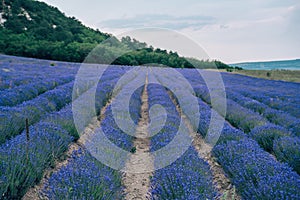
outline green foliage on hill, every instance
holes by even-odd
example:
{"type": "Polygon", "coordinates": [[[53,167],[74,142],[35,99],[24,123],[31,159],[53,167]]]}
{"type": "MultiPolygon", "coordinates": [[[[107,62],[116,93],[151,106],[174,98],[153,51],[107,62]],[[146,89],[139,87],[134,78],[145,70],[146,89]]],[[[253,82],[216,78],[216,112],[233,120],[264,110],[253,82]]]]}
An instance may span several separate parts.
{"type": "Polygon", "coordinates": [[[173,67],[188,68],[192,68],[196,61],[198,68],[231,68],[227,65],[218,61],[199,61],[195,59],[190,64],[190,60],[180,56],[175,52],[168,51],[154,48],[129,37],[122,38],[121,41],[109,34],[103,33],[85,26],[79,21],[73,17],[68,17],[57,9],[42,2],[31,0],[2,0],[0,7],[1,12],[0,19],[0,52],[5,54],[62,61],[83,62],[89,53],[94,49],[93,53],[98,55],[90,62],[104,63],[108,64],[110,63],[124,65],[140,65],[154,63],[173,67]]]}

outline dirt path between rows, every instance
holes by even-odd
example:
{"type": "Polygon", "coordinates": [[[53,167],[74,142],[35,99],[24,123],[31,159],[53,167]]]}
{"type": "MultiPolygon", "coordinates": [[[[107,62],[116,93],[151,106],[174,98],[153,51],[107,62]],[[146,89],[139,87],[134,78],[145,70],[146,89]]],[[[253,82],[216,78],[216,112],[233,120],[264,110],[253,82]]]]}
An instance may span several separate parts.
{"type": "Polygon", "coordinates": [[[126,200],[145,200],[149,198],[150,178],[154,173],[148,171],[153,171],[154,167],[154,159],[148,154],[150,150],[150,140],[148,137],[149,113],[148,95],[147,88],[148,83],[148,79],[146,77],[146,81],[143,92],[142,97],[141,114],[136,131],[136,137],[133,142],[134,147],[137,148],[135,152],[131,154],[129,159],[125,166],[125,168],[122,179],[123,184],[125,188],[124,191],[126,200]],[[125,170],[130,168],[130,173],[125,170]],[[131,173],[133,171],[138,173],[131,173]]]}
{"type": "Polygon", "coordinates": [[[210,145],[206,144],[204,140],[200,134],[194,131],[194,129],[190,121],[186,115],[185,115],[180,106],[179,106],[172,93],[168,91],[169,95],[176,107],[176,109],[182,118],[183,118],[184,122],[188,129],[190,134],[193,139],[193,143],[192,143],[198,153],[199,157],[206,161],[210,166],[213,176],[213,181],[217,190],[222,196],[217,199],[228,200],[241,200],[241,198],[236,192],[235,188],[231,183],[231,182],[226,176],[224,171],[221,166],[217,163],[216,159],[212,156],[211,152],[212,148],[210,145]]]}
{"type": "Polygon", "coordinates": [[[92,119],[90,124],[86,127],[80,138],[75,142],[71,144],[70,145],[67,152],[65,154],[65,159],[56,161],[55,166],[53,169],[47,169],[44,173],[43,177],[39,184],[36,185],[28,190],[26,194],[23,196],[22,200],[33,200],[48,199],[42,191],[49,178],[50,178],[52,173],[58,172],[61,168],[65,166],[70,162],[72,157],[71,156],[73,151],[77,150],[80,148],[85,148],[85,144],[88,139],[95,131],[99,126],[100,128],[101,121],[105,116],[105,112],[107,108],[111,103],[112,99],[111,100],[107,102],[105,106],[101,109],[100,116],[96,117],[92,119]]]}

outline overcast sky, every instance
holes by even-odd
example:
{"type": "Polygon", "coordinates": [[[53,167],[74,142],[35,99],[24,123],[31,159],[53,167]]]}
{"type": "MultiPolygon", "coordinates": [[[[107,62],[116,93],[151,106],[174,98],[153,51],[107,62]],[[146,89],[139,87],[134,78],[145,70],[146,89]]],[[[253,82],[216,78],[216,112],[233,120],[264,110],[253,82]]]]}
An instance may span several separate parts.
{"type": "MultiPolygon", "coordinates": [[[[74,16],[88,26],[116,35],[139,28],[153,27],[170,29],[187,36],[201,46],[212,59],[218,59],[228,63],[232,63],[246,61],[259,61],[270,60],[291,59],[300,58],[300,5],[299,0],[203,0],[132,0],[123,1],[109,0],[41,0],[58,8],[69,16],[74,16]]],[[[181,52],[178,50],[181,55],[190,56],[185,52],[181,52]]]]}

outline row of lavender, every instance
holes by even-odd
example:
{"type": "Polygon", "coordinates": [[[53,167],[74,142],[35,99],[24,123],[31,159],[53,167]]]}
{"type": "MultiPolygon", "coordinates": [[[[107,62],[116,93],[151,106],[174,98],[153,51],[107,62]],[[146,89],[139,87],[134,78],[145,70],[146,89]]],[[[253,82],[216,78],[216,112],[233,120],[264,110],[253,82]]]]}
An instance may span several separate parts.
{"type": "Polygon", "coordinates": [[[59,86],[52,90],[46,92],[28,101],[24,101],[24,102],[18,105],[11,107],[6,106],[0,107],[1,112],[0,119],[0,130],[2,133],[0,137],[0,143],[6,142],[6,140],[19,134],[25,129],[24,125],[25,119],[29,119],[29,124],[31,125],[35,123],[44,118],[50,113],[58,111],[73,100],[96,84],[92,81],[87,81],[87,80],[77,85],[78,87],[74,89],[74,81],[72,81],[63,85],[59,86]]]}
{"type": "MultiPolygon", "coordinates": [[[[226,95],[231,99],[242,105],[242,106],[259,113],[271,122],[278,125],[283,126],[288,129],[290,129],[296,134],[300,132],[300,123],[298,114],[293,115],[293,113],[299,112],[300,98],[298,90],[300,86],[299,83],[291,83],[279,81],[272,81],[237,75],[230,75],[226,73],[222,75],[226,90],[226,95]]],[[[208,93],[203,78],[200,77],[198,72],[194,73],[193,70],[180,70],[193,84],[196,90],[199,86],[199,91],[206,101],[210,101],[208,93]]],[[[200,72],[203,74],[210,74],[214,77],[214,72],[200,72]]]]}
{"type": "MultiPolygon", "coordinates": [[[[250,116],[254,116],[254,118],[258,121],[262,120],[261,124],[262,123],[270,122],[276,125],[281,126],[294,135],[299,136],[300,132],[300,119],[297,118],[283,111],[278,110],[271,108],[267,105],[258,101],[242,95],[234,91],[227,89],[226,94],[228,98],[227,102],[228,106],[228,112],[232,111],[231,107],[240,107],[246,115],[250,116]]],[[[211,103],[211,99],[207,87],[204,85],[197,85],[193,84],[195,85],[194,90],[195,88],[196,95],[205,100],[206,102],[211,103]]],[[[247,125],[242,125],[246,132],[250,132],[253,127],[258,123],[256,122],[251,123],[247,125]]],[[[233,123],[237,123],[236,126],[239,126],[239,120],[232,119],[233,123]]],[[[232,113],[228,113],[229,116],[232,113]]],[[[254,119],[250,120],[253,121],[254,119]]]]}
{"type": "MultiPolygon", "coordinates": [[[[49,113],[58,111],[72,101],[72,92],[75,76],[79,66],[79,64],[69,63],[64,63],[56,62],[56,67],[50,65],[50,61],[32,59],[15,57],[0,55],[0,86],[5,82],[17,82],[12,87],[0,91],[0,109],[1,113],[0,118],[0,143],[4,142],[8,139],[22,132],[24,128],[25,119],[29,119],[29,124],[34,124],[49,113]]],[[[78,90],[77,89],[79,95],[96,83],[84,82],[78,90]]]]}
{"type": "MultiPolygon", "coordinates": [[[[64,90],[55,95],[60,99],[63,104],[61,109],[55,112],[46,114],[41,119],[37,119],[38,123],[33,124],[30,128],[30,138],[27,137],[24,130],[21,134],[9,140],[0,146],[0,156],[1,160],[0,171],[0,191],[1,199],[13,199],[22,197],[24,195],[28,188],[36,184],[42,177],[44,170],[54,165],[55,160],[64,158],[64,152],[68,149],[68,145],[73,141],[79,138],[79,134],[74,123],[73,116],[72,105],[65,103],[65,93],[70,93],[69,96],[72,96],[72,90],[71,85],[68,91],[64,90]]],[[[103,76],[102,80],[99,84],[96,89],[96,110],[100,110],[103,105],[107,102],[117,81],[128,69],[114,68],[110,68],[103,76]]],[[[76,101],[73,101],[83,105],[87,102],[87,98],[95,98],[94,91],[90,89],[86,91],[81,89],[84,88],[88,89],[90,86],[90,82],[84,82],[87,84],[78,89],[79,93],[75,92],[76,101]]],[[[84,119],[85,126],[89,123],[89,119],[84,119]]],[[[53,100],[53,102],[58,104],[61,102],[53,100]]],[[[73,97],[67,97],[71,100],[73,97]]],[[[32,104],[34,109],[36,105],[32,104]]],[[[40,103],[40,100],[35,103],[40,103]]]]}
{"type": "MultiPolygon", "coordinates": [[[[93,73],[86,72],[83,76],[76,79],[76,85],[74,85],[75,81],[71,81],[76,77],[70,77],[65,80],[61,77],[57,77],[56,79],[61,78],[61,81],[67,81],[68,83],[58,86],[53,89],[39,95],[37,93],[31,93],[30,87],[32,84],[21,86],[11,90],[11,94],[9,91],[2,91],[5,95],[0,98],[1,100],[8,98],[7,100],[13,104],[13,102],[21,103],[11,107],[7,106],[0,106],[1,115],[0,116],[0,132],[2,133],[0,136],[0,144],[4,142],[8,139],[20,133],[24,130],[24,125],[25,119],[29,119],[29,124],[33,124],[48,115],[49,113],[58,111],[73,100],[74,100],[81,94],[89,89],[96,84],[93,73]],[[13,97],[15,93],[17,99],[15,101],[13,97]],[[21,93],[19,91],[20,88],[22,88],[21,93]],[[28,95],[32,94],[32,96],[28,95]]],[[[43,82],[45,83],[39,82],[35,83],[35,89],[39,88],[43,88],[44,83],[49,84],[53,86],[51,82],[43,82]]],[[[115,69],[111,72],[117,74],[120,72],[125,70],[123,69],[118,69],[111,66],[110,70],[115,69]]],[[[103,76],[101,80],[102,82],[106,80],[107,76],[103,76]]]]}
{"type": "Polygon", "coordinates": [[[197,152],[193,146],[191,146],[192,141],[187,128],[182,119],[177,111],[174,103],[171,99],[165,88],[156,80],[160,73],[155,73],[156,69],[153,69],[154,73],[149,75],[149,83],[152,82],[148,87],[149,101],[149,109],[158,105],[164,108],[165,113],[160,109],[150,109],[151,124],[149,129],[150,135],[154,135],[151,139],[151,144],[150,151],[153,152],[154,158],[154,166],[156,170],[151,180],[151,199],[211,199],[215,198],[219,195],[214,187],[212,174],[209,166],[204,160],[199,157],[197,152]],[[165,121],[164,125],[160,131],[162,121],[165,121]],[[174,143],[174,141],[176,137],[180,140],[174,143]],[[163,150],[162,154],[159,152],[163,150]]]}
{"type": "MultiPolygon", "coordinates": [[[[275,155],[278,160],[289,164],[296,172],[300,173],[300,140],[299,136],[300,132],[300,120],[284,112],[273,109],[262,103],[252,99],[250,99],[236,92],[227,89],[226,95],[230,98],[227,99],[227,112],[225,118],[234,126],[248,134],[248,136],[257,141],[260,146],[265,150],[275,155]]],[[[196,93],[201,99],[210,104],[212,100],[211,100],[207,86],[203,85],[201,78],[196,78],[195,73],[188,75],[196,93]]]]}
{"type": "MultiPolygon", "coordinates": [[[[273,158],[272,155],[263,150],[256,141],[252,139],[244,132],[231,126],[232,125],[226,122],[223,129],[217,144],[213,149],[213,154],[231,179],[238,191],[244,199],[296,199],[300,197],[299,188],[300,190],[300,177],[286,164],[280,163],[273,158]]],[[[212,111],[210,107],[201,100],[199,98],[199,102],[201,113],[201,119],[199,126],[200,133],[206,138],[212,111]]]]}
{"type": "Polygon", "coordinates": [[[49,79],[53,79],[55,81],[60,78],[62,78],[70,76],[74,77],[76,73],[79,68],[80,64],[72,63],[56,62],[50,61],[25,58],[10,56],[0,55],[0,91],[9,91],[14,88],[23,86],[29,84],[48,82],[49,79]]]}
{"type": "Polygon", "coordinates": [[[297,118],[285,112],[276,110],[276,109],[271,108],[265,104],[236,92],[230,91],[228,91],[227,94],[228,97],[242,106],[248,109],[260,114],[270,122],[283,127],[289,130],[295,135],[300,135],[300,120],[297,118]]]}
{"type": "MultiPolygon", "coordinates": [[[[122,199],[124,194],[121,179],[121,171],[125,166],[125,162],[129,159],[130,153],[129,153],[133,146],[132,142],[134,137],[124,132],[115,121],[116,119],[112,110],[112,107],[116,107],[118,113],[127,113],[127,108],[117,103],[119,99],[127,98],[130,93],[130,116],[136,126],[137,124],[140,117],[141,95],[144,87],[140,87],[133,92],[130,87],[119,89],[128,91],[119,92],[120,96],[116,95],[112,100],[111,104],[105,109],[104,117],[101,121],[101,126],[96,129],[93,133],[88,136],[85,143],[85,148],[73,151],[72,158],[69,163],[51,176],[43,191],[46,196],[50,199],[122,199]],[[112,146],[123,149],[125,153],[112,152],[114,148],[112,146]],[[113,168],[107,167],[109,166],[116,166],[113,168]]],[[[136,69],[130,72],[138,74],[129,83],[124,82],[124,84],[135,85],[145,80],[145,74],[142,72],[139,73],[139,69],[136,69]]],[[[127,118],[120,118],[117,120],[130,120],[127,118]]],[[[134,125],[133,130],[137,127],[134,125]]]]}
{"type": "Polygon", "coordinates": [[[300,104],[299,87],[299,83],[286,82],[280,81],[272,81],[244,76],[240,76],[238,75],[234,76],[224,73],[226,74],[222,74],[226,87],[230,90],[236,91],[239,93],[268,105],[271,108],[284,111],[290,114],[295,117],[300,118],[300,104]]]}
{"type": "MultiPolygon", "coordinates": [[[[69,164],[51,176],[49,182],[43,190],[50,199],[72,199],[76,198],[83,199],[122,199],[124,194],[122,193],[121,175],[119,171],[125,167],[125,162],[131,157],[129,152],[132,148],[132,142],[134,138],[121,130],[117,123],[112,111],[112,107],[117,100],[113,100],[112,105],[108,106],[105,113],[105,117],[101,122],[101,127],[95,131],[87,141],[85,145],[86,149],[73,152],[73,157],[69,164]],[[124,149],[126,153],[110,153],[113,149],[109,143],[112,143],[118,147],[124,149]],[[115,166],[115,169],[110,168],[100,162],[104,163],[115,166]],[[106,142],[105,138],[109,139],[106,142]]],[[[218,195],[212,183],[212,176],[208,164],[198,157],[196,150],[190,146],[185,153],[175,162],[166,167],[156,171],[151,180],[151,199],[200,199],[205,198],[212,199],[218,195]]],[[[162,87],[157,84],[150,83],[147,89],[149,96],[149,104],[151,108],[158,104],[166,110],[167,114],[166,122],[161,130],[156,135],[151,138],[151,153],[167,145],[177,133],[178,129],[178,124],[181,120],[179,115],[176,110],[175,106],[164,87],[162,87]]],[[[141,105],[140,96],[142,92],[141,87],[133,93],[130,106],[132,119],[136,125],[140,116],[136,115],[141,105]]],[[[157,130],[155,123],[159,119],[164,118],[159,109],[150,109],[151,120],[154,120],[154,125],[150,126],[150,134],[157,130]]],[[[158,155],[154,162],[155,167],[159,167],[160,163],[163,162],[158,155]]],[[[119,113],[127,112],[125,106],[117,107],[119,113]]],[[[170,148],[171,152],[178,151],[177,144],[170,148]]],[[[150,73],[149,78],[150,82],[155,78],[150,73]]],[[[191,138],[182,137],[190,142],[191,138]]],[[[125,117],[123,119],[126,123],[128,119],[125,117]]]]}
{"type": "Polygon", "coordinates": [[[25,101],[31,100],[32,99],[40,95],[61,85],[65,84],[74,80],[74,76],[60,76],[62,77],[48,78],[46,79],[48,80],[35,80],[34,83],[27,84],[21,85],[12,89],[9,89],[0,91],[0,106],[11,106],[9,107],[15,106],[25,101]]]}
{"type": "Polygon", "coordinates": [[[1,113],[1,119],[0,123],[1,123],[0,129],[1,133],[0,139],[0,143],[4,143],[8,139],[17,135],[24,130],[25,119],[29,120],[30,124],[33,124],[37,122],[42,118],[43,118],[52,112],[58,111],[67,104],[71,102],[72,98],[72,91],[74,82],[72,82],[64,85],[60,86],[41,95],[31,100],[23,102],[23,103],[13,107],[0,107],[1,113]]]}
{"type": "MultiPolygon", "coordinates": [[[[227,122],[225,122],[221,135],[216,145],[213,149],[213,155],[214,155],[236,187],[243,199],[296,199],[300,198],[300,176],[290,168],[287,164],[276,161],[273,156],[262,149],[255,140],[251,139],[252,135],[259,130],[254,127],[259,127],[266,132],[270,131],[267,121],[262,117],[241,107],[233,101],[229,100],[226,118],[241,130],[235,128],[227,122]],[[247,133],[252,131],[252,134],[247,133]]],[[[218,135],[209,125],[213,119],[212,116],[216,112],[199,98],[200,116],[200,120],[198,130],[201,135],[209,141],[210,135],[218,135]]],[[[283,137],[280,141],[276,141],[276,148],[280,149],[282,154],[290,153],[291,148],[295,151],[299,146],[299,142],[298,138],[283,137]],[[283,144],[287,145],[287,140],[292,142],[289,149],[286,145],[283,149],[282,147],[283,144]]],[[[189,71],[190,78],[186,73],[185,75],[194,87],[196,92],[203,93],[203,86],[200,91],[197,80],[202,78],[198,75],[198,79],[194,78],[197,72],[193,71],[189,71]]],[[[176,84],[175,77],[171,78],[169,77],[164,79],[176,84]]],[[[177,85],[177,90],[183,90],[182,85],[177,85]]],[[[288,156],[291,161],[294,158],[292,154],[284,156],[288,156]]],[[[274,127],[278,130],[282,130],[282,128],[274,127]]],[[[207,94],[206,90],[204,93],[207,94]]],[[[185,112],[184,106],[183,111],[185,112]]]]}
{"type": "MultiPolygon", "coordinates": [[[[264,132],[269,136],[269,132],[279,131],[277,135],[289,135],[297,133],[288,131],[286,127],[271,126],[267,118],[242,107],[233,101],[228,102],[229,113],[226,117],[230,122],[241,130],[232,127],[229,123],[225,123],[220,139],[213,150],[214,154],[232,180],[243,198],[248,199],[276,198],[281,199],[298,199],[300,188],[299,176],[289,167],[274,160],[272,156],[261,149],[258,143],[268,151],[267,147],[272,147],[272,151],[282,152],[281,157],[298,160],[290,155],[296,155],[294,146],[290,142],[300,142],[293,137],[285,137],[275,138],[266,137],[261,140],[254,137],[264,132]]],[[[40,179],[44,169],[52,165],[55,159],[60,158],[70,142],[79,137],[73,122],[73,114],[70,105],[64,104],[68,106],[51,114],[46,113],[41,121],[30,128],[30,143],[26,142],[25,132],[0,146],[1,169],[0,180],[0,193],[5,200],[22,196],[28,187],[35,184],[40,179]]],[[[96,132],[87,144],[88,149],[81,149],[73,152],[71,162],[58,172],[53,174],[44,190],[48,197],[52,199],[78,198],[85,199],[117,199],[122,198],[121,174],[118,170],[111,169],[100,163],[97,159],[104,159],[108,162],[114,162],[120,155],[103,158],[97,158],[98,152],[107,152],[109,156],[110,146],[105,145],[99,136],[101,131],[97,128],[96,132]]],[[[152,180],[151,194],[153,199],[169,198],[186,199],[212,198],[218,196],[212,183],[212,177],[208,164],[199,158],[194,148],[190,147],[178,160],[167,167],[156,171],[152,180]]],[[[151,152],[166,147],[176,136],[181,120],[172,101],[164,87],[151,83],[148,87],[150,108],[158,104],[164,108],[167,114],[161,113],[159,109],[151,109],[153,121],[167,120],[164,126],[159,133],[151,138],[151,152]]],[[[101,128],[107,138],[117,146],[126,150],[126,152],[131,150],[133,137],[129,136],[120,129],[113,118],[112,106],[109,106],[101,123],[101,128]]],[[[98,111],[110,97],[111,91],[119,77],[126,71],[115,69],[104,75],[97,90],[96,103],[98,111]],[[111,77],[114,73],[115,78],[111,77]]],[[[201,111],[199,127],[199,131],[205,138],[213,110],[199,98],[198,103],[201,111]]],[[[133,95],[130,102],[131,117],[136,125],[139,117],[141,87],[133,95]]],[[[200,97],[209,102],[209,98],[204,95],[206,90],[198,86],[198,82],[191,82],[200,97]]],[[[164,81],[169,81],[181,90],[185,88],[176,85],[177,80],[167,77],[168,72],[163,70],[157,73],[168,78],[164,81]]],[[[75,90],[76,101],[86,102],[86,98],[80,98],[80,94],[85,90],[75,90]]],[[[181,107],[185,112],[190,113],[188,101],[181,107]]],[[[123,160],[119,167],[124,167],[124,163],[129,155],[125,154],[120,156],[123,160]]],[[[156,167],[160,166],[160,157],[156,157],[155,162],[156,167]]],[[[125,108],[119,105],[119,112],[128,112],[125,108]]],[[[89,124],[89,118],[83,120],[84,125],[89,124]]],[[[155,132],[161,127],[152,127],[151,131],[155,132]]],[[[182,140],[190,140],[190,137],[183,137],[182,140]]],[[[150,74],[150,79],[156,82],[154,77],[150,74]]],[[[170,152],[174,153],[178,149],[173,148],[170,152]]],[[[189,80],[193,80],[193,76],[189,74],[189,80]]],[[[88,110],[86,116],[90,116],[88,110]]],[[[281,158],[278,153],[277,158],[281,158]]]]}

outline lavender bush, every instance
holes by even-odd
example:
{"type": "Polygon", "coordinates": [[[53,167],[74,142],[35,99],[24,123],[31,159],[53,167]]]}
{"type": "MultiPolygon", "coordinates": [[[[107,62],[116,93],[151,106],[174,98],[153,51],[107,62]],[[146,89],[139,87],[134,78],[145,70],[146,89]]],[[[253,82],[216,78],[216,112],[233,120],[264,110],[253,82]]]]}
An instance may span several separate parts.
{"type": "Polygon", "coordinates": [[[66,166],[62,167],[59,171],[54,173],[50,178],[48,182],[44,188],[44,192],[49,199],[95,199],[110,199],[112,200],[117,199],[121,199],[122,195],[121,176],[120,172],[112,169],[104,165],[98,161],[82,149],[78,149],[72,153],[72,159],[66,166]]]}
{"type": "Polygon", "coordinates": [[[273,145],[274,152],[276,156],[280,161],[288,163],[299,175],[300,173],[300,138],[298,137],[281,137],[274,141],[274,147],[273,145]]]}
{"type": "Polygon", "coordinates": [[[279,126],[269,124],[264,126],[254,128],[251,132],[250,135],[254,140],[256,140],[259,145],[265,150],[269,152],[273,152],[273,141],[281,137],[290,135],[290,133],[285,129],[279,126]]]}
{"type": "Polygon", "coordinates": [[[245,139],[247,140],[231,141],[215,146],[213,153],[225,171],[230,177],[234,185],[236,186],[238,191],[244,199],[300,199],[300,176],[292,170],[287,164],[283,164],[276,161],[267,153],[261,149],[256,142],[250,139],[245,139]]]}

